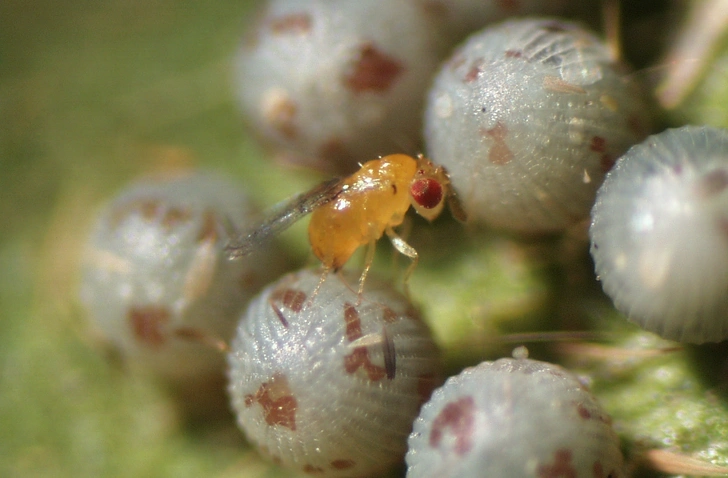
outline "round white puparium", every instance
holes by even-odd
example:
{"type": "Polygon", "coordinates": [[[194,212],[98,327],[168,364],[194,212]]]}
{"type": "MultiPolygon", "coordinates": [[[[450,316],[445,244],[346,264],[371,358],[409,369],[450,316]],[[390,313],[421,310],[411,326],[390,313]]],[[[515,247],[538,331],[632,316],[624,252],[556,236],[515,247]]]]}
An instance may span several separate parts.
{"type": "Polygon", "coordinates": [[[130,185],[101,210],[86,247],[81,282],[81,298],[94,328],[118,350],[123,358],[176,383],[198,383],[224,371],[224,355],[204,343],[207,338],[229,340],[232,336],[240,311],[254,294],[284,270],[283,256],[271,243],[241,260],[229,261],[223,249],[228,240],[230,227],[241,230],[252,225],[256,220],[250,201],[242,188],[219,176],[205,173],[195,173],[163,179],[148,178],[130,185]]]}
{"type": "Polygon", "coordinates": [[[409,439],[409,450],[406,456],[409,478],[456,478],[493,477],[530,478],[563,476],[585,478],[602,477],[619,478],[625,476],[618,438],[610,425],[610,420],[591,394],[572,373],[558,366],[534,360],[509,358],[483,363],[447,380],[445,384],[434,392],[430,401],[423,406],[409,439]]]}
{"type": "Polygon", "coordinates": [[[401,460],[406,450],[406,440],[419,407],[438,383],[439,356],[428,329],[410,303],[390,286],[369,278],[361,299],[350,284],[356,285],[356,277],[348,277],[346,284],[340,274],[329,274],[320,286],[320,271],[303,270],[284,277],[266,289],[252,301],[241,321],[229,355],[230,375],[229,391],[238,422],[251,442],[277,463],[318,476],[374,476],[401,460]]]}
{"type": "Polygon", "coordinates": [[[607,47],[591,32],[575,24],[551,19],[523,19],[510,21],[484,29],[470,37],[441,68],[430,91],[425,116],[425,134],[428,156],[437,164],[445,167],[470,221],[502,229],[526,233],[557,232],[588,216],[597,189],[617,157],[646,136],[650,122],[639,88],[625,74],[626,68],[613,60],[607,47]]]}
{"type": "Polygon", "coordinates": [[[591,238],[591,252],[595,262],[596,272],[606,292],[619,310],[641,326],[666,338],[691,343],[716,342],[728,338],[728,132],[710,127],[685,126],[655,135],[629,150],[617,163],[598,192],[596,203],[592,211],[591,238]]]}

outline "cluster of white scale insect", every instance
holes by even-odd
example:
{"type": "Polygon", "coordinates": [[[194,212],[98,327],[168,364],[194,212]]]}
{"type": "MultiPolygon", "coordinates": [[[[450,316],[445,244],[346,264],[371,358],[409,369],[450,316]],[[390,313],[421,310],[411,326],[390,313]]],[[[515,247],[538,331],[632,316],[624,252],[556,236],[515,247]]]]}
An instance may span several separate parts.
{"type": "MultiPolygon", "coordinates": [[[[141,183],[121,195],[103,213],[89,243],[81,297],[101,330],[131,359],[145,362],[164,377],[182,381],[221,369],[221,355],[202,346],[211,336],[230,341],[235,322],[241,317],[228,356],[229,392],[238,421],[251,443],[277,463],[314,476],[377,476],[406,458],[410,477],[625,477],[622,454],[610,420],[581,382],[562,367],[523,358],[483,362],[442,383],[439,351],[415,305],[389,285],[365,278],[372,260],[369,253],[362,277],[337,273],[356,249],[387,235],[396,249],[416,263],[419,254],[394,231],[411,205],[429,221],[437,217],[448,199],[457,218],[513,233],[558,233],[591,216],[591,249],[599,279],[619,310],[647,329],[671,339],[697,343],[728,339],[728,133],[708,127],[687,127],[648,137],[652,122],[641,92],[596,36],[573,22],[539,18],[513,19],[475,32],[446,58],[444,53],[465,36],[460,24],[471,29],[503,16],[496,2],[413,2],[393,0],[375,22],[366,12],[383,5],[373,0],[313,1],[272,0],[236,59],[240,102],[251,127],[283,153],[327,170],[359,171],[302,193],[259,224],[242,194],[222,179],[200,174],[183,180],[141,183]],[[284,267],[271,237],[312,212],[309,234],[313,252],[323,263],[322,271],[303,270],[278,278],[284,267]],[[422,136],[427,158],[394,153],[420,148],[422,136]]],[[[530,2],[528,13],[562,10],[565,2],[530,2]]]]}

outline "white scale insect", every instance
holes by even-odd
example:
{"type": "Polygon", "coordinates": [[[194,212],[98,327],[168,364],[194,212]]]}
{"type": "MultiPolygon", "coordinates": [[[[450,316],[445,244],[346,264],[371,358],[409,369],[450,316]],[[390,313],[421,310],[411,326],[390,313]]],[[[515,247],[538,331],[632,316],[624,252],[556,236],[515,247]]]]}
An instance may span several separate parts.
{"type": "Polygon", "coordinates": [[[121,351],[123,357],[176,383],[194,383],[224,371],[224,360],[219,352],[196,342],[217,339],[228,340],[232,336],[239,311],[258,290],[285,270],[284,255],[273,243],[267,243],[255,254],[236,262],[227,261],[223,251],[227,242],[226,223],[230,222],[238,229],[254,222],[254,209],[242,188],[215,174],[195,173],[175,176],[164,180],[152,178],[136,182],[125,189],[101,210],[85,251],[81,289],[81,298],[93,324],[110,343],[121,351]]]}
{"type": "Polygon", "coordinates": [[[595,262],[596,272],[605,290],[619,310],[641,326],[666,338],[690,343],[717,342],[728,338],[728,131],[710,127],[686,126],[651,136],[644,142],[631,148],[617,163],[600,188],[592,211],[591,238],[591,252],[595,262]]]}
{"type": "Polygon", "coordinates": [[[406,450],[406,438],[421,403],[427,400],[432,389],[439,384],[440,364],[439,354],[428,329],[412,305],[389,285],[373,281],[361,297],[338,275],[332,275],[319,288],[319,274],[315,271],[303,270],[284,277],[268,287],[253,300],[241,320],[228,357],[230,367],[229,390],[239,424],[249,438],[262,452],[285,466],[319,476],[375,476],[401,460],[406,450]]]}
{"type": "Polygon", "coordinates": [[[472,35],[441,68],[430,91],[425,118],[426,149],[432,160],[448,170],[453,188],[460,198],[470,221],[502,229],[525,233],[557,232],[587,217],[596,192],[605,174],[619,155],[644,138],[651,127],[642,93],[596,35],[576,24],[554,19],[519,19],[488,27],[472,35]]]}
{"type": "Polygon", "coordinates": [[[448,379],[444,385],[433,393],[431,400],[423,406],[409,439],[409,450],[406,456],[409,478],[465,478],[488,477],[530,478],[546,477],[603,478],[621,478],[625,475],[618,437],[610,425],[610,420],[591,394],[574,375],[557,365],[523,358],[484,362],[448,379]]]}

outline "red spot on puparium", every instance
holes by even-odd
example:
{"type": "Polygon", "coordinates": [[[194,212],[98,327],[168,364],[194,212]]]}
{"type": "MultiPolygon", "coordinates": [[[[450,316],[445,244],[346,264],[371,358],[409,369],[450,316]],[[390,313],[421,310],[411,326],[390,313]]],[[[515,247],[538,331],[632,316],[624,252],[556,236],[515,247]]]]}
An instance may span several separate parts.
{"type": "Polygon", "coordinates": [[[197,239],[198,242],[216,242],[218,238],[218,220],[216,214],[210,210],[205,210],[203,214],[202,226],[201,227],[197,239]]]}
{"type": "MultiPolygon", "coordinates": [[[[366,374],[369,380],[374,381],[380,380],[387,376],[387,372],[385,368],[373,364],[370,359],[367,346],[355,347],[351,354],[344,356],[344,367],[347,373],[351,374],[356,373],[361,367],[366,374]]],[[[344,306],[345,330],[346,337],[349,342],[353,342],[363,336],[361,325],[361,321],[357,310],[352,304],[347,302],[344,306]]]]}
{"type": "Polygon", "coordinates": [[[347,87],[356,93],[368,92],[386,92],[403,72],[404,68],[400,61],[378,50],[374,45],[367,43],[360,48],[357,58],[351,72],[345,76],[344,80],[347,87]]]}
{"type": "Polygon", "coordinates": [[[304,465],[302,470],[304,473],[311,474],[320,474],[324,473],[325,470],[323,468],[314,466],[315,465],[307,464],[305,465],[304,465]]]}
{"type": "Polygon", "coordinates": [[[592,417],[591,412],[582,404],[578,404],[577,406],[577,410],[579,415],[582,419],[591,419],[592,417]]]}
{"type": "Polygon", "coordinates": [[[112,213],[110,221],[113,228],[118,227],[121,222],[126,220],[134,214],[139,214],[144,221],[149,222],[156,220],[164,207],[161,201],[156,199],[137,199],[117,207],[112,213]]]}
{"type": "Polygon", "coordinates": [[[577,478],[577,473],[571,462],[572,458],[572,454],[571,450],[561,449],[556,451],[553,464],[540,465],[537,470],[537,476],[540,478],[577,478]]]}
{"type": "Polygon", "coordinates": [[[479,63],[483,60],[478,60],[478,64],[474,64],[468,71],[463,78],[463,82],[467,83],[471,83],[477,79],[482,70],[479,63]]]}
{"type": "Polygon", "coordinates": [[[352,304],[347,302],[344,306],[344,313],[346,332],[346,337],[349,343],[362,337],[361,321],[356,308],[352,304]]]}
{"type": "Polygon", "coordinates": [[[293,431],[297,430],[295,419],[297,408],[297,400],[293,395],[285,376],[276,372],[269,382],[262,383],[255,395],[245,395],[245,406],[249,407],[256,403],[260,404],[263,410],[264,419],[269,426],[279,425],[288,428],[293,431]]]}
{"type": "Polygon", "coordinates": [[[589,146],[591,151],[602,153],[606,152],[606,140],[602,137],[598,136],[594,136],[591,140],[589,146]]]}
{"type": "Polygon", "coordinates": [[[177,226],[186,222],[191,218],[191,212],[189,209],[182,207],[169,207],[165,212],[163,216],[161,221],[163,228],[167,231],[169,231],[177,226]]]}
{"type": "Polygon", "coordinates": [[[392,323],[396,321],[399,317],[399,314],[392,309],[386,306],[382,306],[383,314],[383,320],[387,323],[392,323]]]}
{"type": "Polygon", "coordinates": [[[279,288],[274,290],[269,299],[269,303],[282,324],[287,328],[289,324],[282,310],[276,304],[280,303],[285,307],[295,313],[299,313],[303,308],[307,297],[305,293],[299,290],[284,288],[279,288]]]}
{"type": "Polygon", "coordinates": [[[411,196],[417,204],[427,209],[431,209],[436,207],[443,201],[444,191],[442,185],[440,182],[432,178],[422,178],[412,182],[410,189],[411,196]]]}
{"type": "Polygon", "coordinates": [[[361,367],[366,374],[367,378],[371,381],[377,381],[381,380],[387,376],[387,372],[385,368],[373,364],[370,360],[367,347],[356,347],[351,354],[344,357],[344,367],[347,373],[352,374],[356,373],[361,367]]]}
{"type": "Polygon", "coordinates": [[[273,291],[271,298],[272,301],[280,302],[285,307],[297,313],[298,313],[303,309],[307,296],[303,291],[287,288],[280,288],[273,291]]]}
{"type": "Polygon", "coordinates": [[[353,460],[349,459],[340,459],[336,460],[332,460],[330,464],[332,468],[339,470],[349,469],[355,466],[355,462],[353,460]]]}
{"type": "Polygon", "coordinates": [[[454,450],[457,454],[462,455],[466,454],[472,447],[472,434],[474,430],[474,411],[475,405],[472,397],[468,396],[459,399],[446,405],[434,420],[430,434],[429,441],[430,448],[438,448],[445,433],[449,433],[455,436],[455,445],[454,450]]]}
{"type": "Polygon", "coordinates": [[[499,165],[504,165],[510,162],[514,157],[513,153],[509,148],[505,141],[508,134],[508,130],[506,126],[499,121],[493,128],[484,131],[485,134],[492,139],[492,143],[488,153],[488,158],[491,163],[499,165]]]}
{"type": "Polygon", "coordinates": [[[515,50],[511,49],[505,51],[505,57],[508,58],[522,58],[523,54],[524,53],[520,50],[515,50]]]}
{"type": "Polygon", "coordinates": [[[269,22],[270,28],[275,34],[306,34],[311,30],[312,24],[311,16],[307,13],[302,12],[300,13],[293,13],[272,18],[269,22]]]}
{"type": "Polygon", "coordinates": [[[137,209],[141,214],[145,221],[150,221],[155,220],[162,208],[162,203],[158,200],[143,200],[138,203],[137,209]]]}
{"type": "Polygon", "coordinates": [[[154,347],[159,347],[165,342],[166,338],[163,332],[164,327],[170,322],[171,313],[165,308],[157,306],[147,306],[145,307],[134,307],[129,310],[127,317],[133,333],[137,340],[146,345],[154,347]]]}

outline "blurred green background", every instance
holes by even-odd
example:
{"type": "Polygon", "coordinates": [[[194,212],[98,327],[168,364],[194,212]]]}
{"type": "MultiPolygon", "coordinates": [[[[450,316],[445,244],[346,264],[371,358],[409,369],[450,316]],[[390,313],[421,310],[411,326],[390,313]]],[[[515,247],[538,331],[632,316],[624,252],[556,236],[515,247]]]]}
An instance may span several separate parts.
{"type": "MultiPolygon", "coordinates": [[[[137,0],[90,1],[2,0],[0,12],[0,477],[64,476],[224,476],[259,477],[290,476],[249,451],[229,416],[219,420],[191,420],[179,411],[173,399],[155,383],[129,373],[108,357],[85,327],[75,294],[79,253],[96,206],[137,175],[180,165],[210,166],[245,181],[262,204],[270,204],[305,187],[317,178],[307,173],[285,171],[269,164],[245,132],[231,92],[231,60],[253,1],[137,0]]],[[[507,355],[513,344],[505,339],[494,347],[488,334],[499,329],[499,321],[517,319],[510,331],[543,326],[542,319],[556,315],[567,329],[572,315],[608,334],[607,344],[553,347],[535,358],[558,358],[589,374],[593,387],[611,414],[632,458],[641,450],[661,447],[728,465],[725,347],[709,346],[646,354],[617,352],[655,350],[672,346],[634,329],[608,307],[593,283],[573,289],[576,279],[539,259],[567,249],[563,244],[517,244],[509,239],[471,234],[455,257],[435,246],[462,233],[459,226],[448,221],[415,237],[414,244],[426,252],[411,284],[448,356],[451,371],[487,356],[507,355]]],[[[712,78],[680,114],[696,124],[702,117],[701,104],[724,105],[728,82],[712,78]]],[[[719,106],[712,123],[725,127],[725,109],[719,106]]],[[[300,236],[290,244],[305,256],[306,245],[300,236]]],[[[584,265],[583,249],[567,256],[584,265]]]]}

